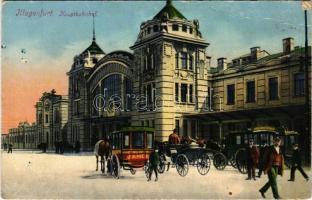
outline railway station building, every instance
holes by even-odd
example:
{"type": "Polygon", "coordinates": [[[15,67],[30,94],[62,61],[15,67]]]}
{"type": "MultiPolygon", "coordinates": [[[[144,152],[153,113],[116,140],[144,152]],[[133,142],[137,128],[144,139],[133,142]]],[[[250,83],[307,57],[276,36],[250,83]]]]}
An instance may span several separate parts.
{"type": "Polygon", "coordinates": [[[296,46],[294,38],[281,38],[280,43],[281,51],[272,53],[258,47],[251,47],[246,54],[230,60],[221,57],[217,61],[217,66],[211,66],[211,58],[209,54],[209,43],[202,37],[198,20],[189,20],[168,0],[163,8],[152,18],[143,22],[138,27],[138,37],[130,48],[132,52],[120,51],[115,51],[107,53],[96,43],[95,30],[90,46],[74,58],[72,66],[67,74],[69,78],[68,105],[68,119],[67,140],[72,143],[79,140],[83,149],[91,149],[97,140],[107,136],[112,132],[123,126],[146,126],[155,128],[156,140],[166,141],[175,127],[180,135],[206,138],[220,141],[228,134],[246,130],[261,126],[287,130],[294,130],[300,132],[300,145],[306,149],[310,149],[310,134],[309,130],[310,116],[310,106],[307,102],[306,94],[310,96],[310,60],[308,78],[304,64],[304,54],[305,48],[296,46]]]}

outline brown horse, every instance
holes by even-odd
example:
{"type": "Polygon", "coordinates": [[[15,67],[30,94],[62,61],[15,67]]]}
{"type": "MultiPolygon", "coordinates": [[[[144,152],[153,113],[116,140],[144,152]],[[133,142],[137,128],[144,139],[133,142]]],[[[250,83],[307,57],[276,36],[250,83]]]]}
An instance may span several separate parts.
{"type": "Polygon", "coordinates": [[[98,169],[98,164],[99,160],[98,158],[99,156],[101,158],[100,163],[101,161],[101,169],[102,173],[105,173],[105,160],[108,160],[108,158],[111,154],[111,146],[108,140],[99,140],[95,145],[94,151],[96,158],[96,172],[98,169]],[[105,159],[104,161],[104,157],[105,155],[105,159]]]}
{"type": "Polygon", "coordinates": [[[183,144],[190,144],[194,142],[195,142],[197,141],[189,136],[182,136],[180,143],[183,144]]]}

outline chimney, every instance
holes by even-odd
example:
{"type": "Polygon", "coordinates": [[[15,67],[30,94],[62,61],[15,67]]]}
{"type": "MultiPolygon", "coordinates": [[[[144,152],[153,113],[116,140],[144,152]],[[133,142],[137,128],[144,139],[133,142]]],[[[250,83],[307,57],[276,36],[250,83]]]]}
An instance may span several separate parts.
{"type": "Polygon", "coordinates": [[[283,39],[283,53],[288,54],[292,51],[294,50],[294,38],[290,37],[288,38],[283,39]]]}
{"type": "Polygon", "coordinates": [[[227,59],[228,58],[220,57],[222,58],[218,58],[217,61],[217,67],[222,70],[223,70],[227,69],[227,61],[226,63],[227,59]]]}
{"type": "Polygon", "coordinates": [[[251,60],[254,60],[252,61],[257,60],[258,60],[260,51],[260,47],[256,46],[258,47],[254,47],[250,48],[251,54],[250,53],[251,57],[251,60]]]}

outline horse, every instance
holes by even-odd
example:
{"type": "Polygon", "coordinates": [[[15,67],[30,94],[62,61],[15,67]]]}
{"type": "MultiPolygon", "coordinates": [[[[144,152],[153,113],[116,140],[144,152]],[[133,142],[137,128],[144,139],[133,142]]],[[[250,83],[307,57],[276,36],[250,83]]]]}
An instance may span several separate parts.
{"type": "Polygon", "coordinates": [[[98,171],[98,164],[99,160],[98,157],[102,158],[101,159],[100,161],[101,163],[101,169],[102,173],[105,173],[105,160],[108,160],[108,158],[111,154],[111,146],[108,140],[99,140],[95,145],[94,151],[96,158],[96,171],[98,171]],[[105,159],[104,161],[104,157],[105,155],[105,159]]]}
{"type": "Polygon", "coordinates": [[[196,140],[195,140],[189,136],[182,136],[180,143],[180,144],[184,144],[188,145],[192,143],[196,143],[196,140]]]}

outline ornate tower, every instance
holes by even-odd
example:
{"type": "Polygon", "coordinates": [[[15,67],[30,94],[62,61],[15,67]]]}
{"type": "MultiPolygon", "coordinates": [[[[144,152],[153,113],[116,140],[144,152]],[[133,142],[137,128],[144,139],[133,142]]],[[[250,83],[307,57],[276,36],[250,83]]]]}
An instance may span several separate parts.
{"type": "Polygon", "coordinates": [[[90,138],[89,127],[87,123],[84,119],[85,116],[88,116],[89,111],[88,104],[88,96],[87,79],[90,73],[92,73],[93,68],[99,60],[105,56],[104,52],[99,46],[96,42],[94,22],[94,17],[93,20],[93,33],[92,42],[89,47],[85,49],[82,53],[74,57],[74,61],[69,72],[67,74],[69,77],[69,86],[68,97],[69,101],[68,110],[68,123],[67,140],[70,144],[74,144],[78,140],[82,143],[81,146],[83,149],[87,148],[90,142],[90,138]]]}
{"type": "Polygon", "coordinates": [[[167,0],[166,5],[155,15],[153,19],[142,23],[138,37],[135,43],[131,48],[134,52],[135,63],[134,66],[134,92],[139,102],[134,107],[134,112],[132,118],[133,125],[139,125],[155,127],[156,135],[156,140],[167,140],[168,136],[174,128],[178,129],[180,135],[189,135],[196,133],[197,126],[196,122],[183,119],[183,114],[198,112],[203,108],[208,92],[206,49],[209,44],[205,42],[199,30],[199,24],[198,20],[190,21],[180,12],[175,8],[171,0],[167,0]]]}

